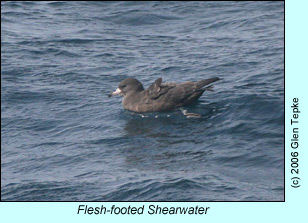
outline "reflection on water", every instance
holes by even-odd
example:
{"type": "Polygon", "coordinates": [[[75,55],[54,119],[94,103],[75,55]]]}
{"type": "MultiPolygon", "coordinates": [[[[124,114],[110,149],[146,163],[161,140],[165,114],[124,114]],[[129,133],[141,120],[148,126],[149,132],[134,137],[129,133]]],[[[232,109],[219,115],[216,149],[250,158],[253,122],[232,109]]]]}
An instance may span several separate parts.
{"type": "Polygon", "coordinates": [[[204,161],[213,153],[211,148],[206,143],[207,139],[204,137],[204,133],[210,129],[213,124],[210,119],[219,111],[218,104],[212,104],[195,106],[186,108],[190,111],[202,113],[202,117],[198,119],[191,119],[184,116],[180,110],[176,110],[168,113],[150,113],[145,115],[148,117],[142,117],[141,114],[133,113],[127,111],[123,112],[123,116],[127,119],[124,129],[127,142],[123,150],[123,154],[128,165],[136,168],[145,169],[172,169],[180,163],[184,162],[189,157],[195,157],[195,160],[204,161]],[[169,163],[176,162],[174,166],[169,163]]]}

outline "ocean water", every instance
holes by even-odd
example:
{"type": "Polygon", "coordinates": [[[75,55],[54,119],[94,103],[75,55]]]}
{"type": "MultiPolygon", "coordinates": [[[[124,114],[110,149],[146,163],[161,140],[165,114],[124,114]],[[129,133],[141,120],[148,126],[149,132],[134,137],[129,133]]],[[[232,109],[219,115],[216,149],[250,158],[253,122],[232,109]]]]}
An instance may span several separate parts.
{"type": "Polygon", "coordinates": [[[6,201],[284,201],[284,2],[1,2],[1,200],[6,201]],[[115,90],[120,81],[128,77],[135,77],[147,87],[160,77],[166,82],[176,82],[193,81],[213,77],[222,78],[214,84],[214,91],[205,93],[196,104],[185,108],[189,112],[202,114],[202,118],[187,118],[178,110],[165,113],[137,114],[123,109],[120,97],[107,98],[108,93],[115,90]]]}

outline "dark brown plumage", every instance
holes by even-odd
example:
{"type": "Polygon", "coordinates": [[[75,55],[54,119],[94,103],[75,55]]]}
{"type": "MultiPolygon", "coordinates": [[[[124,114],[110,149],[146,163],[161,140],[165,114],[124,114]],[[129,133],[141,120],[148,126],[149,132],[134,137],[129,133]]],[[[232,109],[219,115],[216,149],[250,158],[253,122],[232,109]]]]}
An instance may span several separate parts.
{"type": "Polygon", "coordinates": [[[149,88],[145,90],[140,82],[136,79],[132,78],[128,78],[122,81],[119,85],[117,90],[109,95],[109,97],[113,95],[123,95],[124,97],[122,104],[125,109],[137,112],[149,112],[166,111],[188,105],[195,101],[203,94],[205,90],[211,90],[211,87],[204,87],[220,79],[216,77],[213,78],[202,80],[196,82],[174,83],[162,83],[162,78],[157,79],[149,88]]]}

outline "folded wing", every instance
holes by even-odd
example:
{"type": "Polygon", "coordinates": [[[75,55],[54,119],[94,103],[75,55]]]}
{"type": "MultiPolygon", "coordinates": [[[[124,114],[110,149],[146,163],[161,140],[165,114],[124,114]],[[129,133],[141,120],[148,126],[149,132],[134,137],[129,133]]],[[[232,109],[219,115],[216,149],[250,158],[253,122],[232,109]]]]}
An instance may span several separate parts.
{"type": "Polygon", "coordinates": [[[144,97],[145,101],[142,101],[147,104],[156,103],[167,103],[171,106],[182,106],[188,104],[197,99],[201,96],[206,89],[207,88],[202,88],[220,79],[218,78],[213,78],[202,80],[195,82],[187,82],[179,84],[171,83],[162,83],[162,78],[158,78],[145,92],[146,97],[144,97]]]}

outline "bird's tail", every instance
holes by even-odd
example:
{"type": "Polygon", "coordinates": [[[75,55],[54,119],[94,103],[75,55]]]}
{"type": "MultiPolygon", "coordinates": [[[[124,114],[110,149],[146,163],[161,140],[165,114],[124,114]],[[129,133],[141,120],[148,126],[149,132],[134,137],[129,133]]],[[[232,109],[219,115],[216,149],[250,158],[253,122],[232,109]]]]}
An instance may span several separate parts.
{"type": "Polygon", "coordinates": [[[203,87],[219,80],[219,78],[217,77],[213,78],[212,78],[201,80],[196,82],[196,88],[199,89],[203,87]]]}

